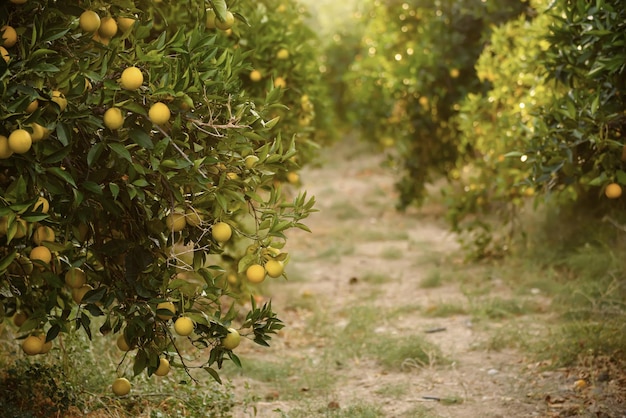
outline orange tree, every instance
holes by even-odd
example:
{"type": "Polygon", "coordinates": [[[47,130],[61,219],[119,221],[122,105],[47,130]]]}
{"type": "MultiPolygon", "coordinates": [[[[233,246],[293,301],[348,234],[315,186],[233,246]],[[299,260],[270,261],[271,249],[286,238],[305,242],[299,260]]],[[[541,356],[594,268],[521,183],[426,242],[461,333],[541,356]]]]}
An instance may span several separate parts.
{"type": "MultiPolygon", "coordinates": [[[[226,27],[235,15],[241,20],[248,10],[220,1],[155,2],[149,1],[72,1],[32,0],[5,2],[0,6],[2,41],[0,67],[0,319],[13,316],[26,354],[45,353],[61,334],[81,329],[92,338],[92,318],[100,316],[98,334],[117,334],[120,350],[133,350],[133,373],[166,374],[169,359],[187,368],[178,352],[177,335],[189,340],[198,350],[208,350],[203,367],[219,381],[218,369],[227,357],[238,363],[234,350],[240,333],[265,346],[273,333],[283,326],[269,303],[258,307],[254,302],[235,330],[236,306],[228,303],[230,293],[219,255],[236,241],[251,244],[253,250],[237,264],[238,272],[255,282],[282,274],[284,233],[288,228],[306,228],[300,221],[312,211],[313,199],[301,194],[288,203],[274,181],[276,173],[297,168],[292,158],[298,154],[293,140],[280,140],[280,132],[270,123],[272,106],[279,106],[280,91],[268,88],[266,99],[243,90],[241,80],[250,67],[249,53],[223,46],[226,27]],[[209,8],[217,15],[223,30],[216,32],[205,28],[209,8]]],[[[125,393],[127,384],[122,379],[114,384],[114,393],[125,393]]]]}
{"type": "Polygon", "coordinates": [[[477,255],[499,252],[505,247],[493,240],[493,226],[475,214],[498,212],[506,225],[515,227],[516,214],[529,196],[549,197],[552,201],[584,207],[585,212],[619,214],[621,189],[625,181],[622,133],[624,129],[623,100],[624,54],[620,46],[623,41],[623,10],[616,3],[604,2],[600,5],[568,2],[551,5],[546,1],[536,1],[531,4],[538,14],[532,20],[523,15],[495,29],[476,66],[478,78],[491,86],[484,93],[470,94],[462,101],[455,122],[459,129],[460,149],[471,149],[472,153],[459,160],[451,176],[457,183],[447,192],[448,215],[456,231],[469,231],[477,255]],[[598,194],[605,194],[608,199],[598,199],[598,194]]]}
{"type": "MultiPolygon", "coordinates": [[[[240,71],[240,79],[245,89],[252,97],[257,98],[263,103],[268,91],[275,90],[280,96],[280,104],[272,107],[270,114],[276,120],[280,120],[281,136],[288,142],[295,138],[299,153],[298,158],[300,163],[305,163],[313,157],[317,144],[322,143],[332,137],[332,114],[329,110],[328,92],[322,78],[320,63],[319,39],[306,22],[308,10],[296,0],[241,0],[236,4],[246,11],[246,24],[238,21],[229,32],[229,36],[224,38],[230,48],[247,54],[247,65],[245,71],[240,71]]],[[[207,28],[220,31],[212,22],[209,14],[207,28]]],[[[284,178],[287,174],[286,170],[282,174],[284,178]]]]}
{"type": "MultiPolygon", "coordinates": [[[[547,193],[554,192],[562,193],[582,203],[590,197],[596,207],[598,194],[604,194],[610,199],[618,199],[621,194],[621,187],[626,185],[626,155],[623,136],[626,129],[626,52],[624,48],[626,13],[622,3],[617,0],[605,0],[594,3],[567,1],[560,2],[556,8],[547,11],[554,19],[545,41],[550,45],[543,62],[550,80],[563,92],[540,108],[541,122],[524,151],[529,154],[533,169],[531,181],[547,193]]],[[[618,200],[612,200],[611,207],[621,206],[618,200]]]]}
{"type": "Polygon", "coordinates": [[[397,184],[400,194],[400,206],[404,207],[414,201],[420,201],[424,194],[424,187],[435,172],[447,174],[452,170],[459,155],[458,129],[451,119],[458,113],[460,100],[469,93],[483,90],[487,87],[476,76],[474,65],[487,38],[491,25],[516,15],[526,6],[520,1],[446,1],[415,0],[403,1],[376,2],[361,16],[366,22],[361,49],[345,79],[351,93],[346,102],[356,103],[351,107],[352,119],[371,138],[385,146],[395,146],[403,173],[397,184]]]}
{"type": "MultiPolygon", "coordinates": [[[[460,157],[448,177],[452,182],[450,187],[444,189],[448,209],[447,216],[454,231],[469,233],[467,244],[474,247],[475,255],[486,255],[502,248],[502,242],[493,242],[492,226],[480,214],[497,213],[501,230],[503,223],[514,228],[517,211],[526,199],[536,193],[530,177],[531,173],[530,156],[524,151],[537,128],[538,119],[536,114],[541,106],[550,102],[558,90],[547,83],[545,68],[541,63],[550,44],[545,39],[552,19],[543,12],[536,17],[530,19],[524,14],[494,29],[475,66],[478,79],[489,87],[483,92],[470,93],[460,101],[458,114],[452,120],[458,131],[458,142],[460,157]]],[[[546,9],[542,2],[534,2],[533,6],[540,10],[546,9]]]]}

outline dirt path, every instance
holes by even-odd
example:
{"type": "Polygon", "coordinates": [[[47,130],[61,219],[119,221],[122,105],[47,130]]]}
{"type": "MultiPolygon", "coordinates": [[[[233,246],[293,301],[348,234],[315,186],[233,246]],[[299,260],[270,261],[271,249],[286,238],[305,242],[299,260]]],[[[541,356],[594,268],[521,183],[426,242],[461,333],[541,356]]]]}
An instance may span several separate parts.
{"type": "MultiPolygon", "coordinates": [[[[367,417],[504,417],[541,416],[539,401],[530,397],[524,371],[527,367],[523,354],[512,349],[493,350],[494,334],[507,322],[475,323],[470,307],[471,300],[492,300],[509,292],[505,286],[490,277],[487,291],[482,288],[479,299],[468,297],[476,289],[463,281],[466,274],[473,284],[482,272],[465,268],[458,260],[459,250],[454,237],[449,234],[435,205],[401,215],[394,208],[393,172],[380,166],[381,157],[367,151],[362,144],[346,143],[325,151],[320,167],[307,169],[302,174],[305,190],[316,196],[318,212],[307,221],[313,233],[291,233],[288,250],[293,256],[288,269],[290,281],[274,281],[265,290],[286,326],[269,350],[246,344],[240,353],[244,363],[244,372],[229,376],[238,389],[238,400],[244,403],[236,411],[236,417],[255,416],[266,417],[301,417],[324,416],[367,417]]],[[[517,320],[532,322],[530,317],[517,320]]]]}

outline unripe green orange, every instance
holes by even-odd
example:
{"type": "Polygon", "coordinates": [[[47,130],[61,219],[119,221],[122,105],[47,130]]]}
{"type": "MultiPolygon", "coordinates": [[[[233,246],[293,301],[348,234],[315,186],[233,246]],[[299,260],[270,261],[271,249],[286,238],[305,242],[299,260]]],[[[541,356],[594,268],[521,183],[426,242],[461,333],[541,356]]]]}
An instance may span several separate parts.
{"type": "Polygon", "coordinates": [[[215,17],[214,22],[215,26],[219,29],[225,31],[229,29],[234,25],[235,19],[235,18],[232,12],[228,11],[224,14],[224,21],[220,20],[217,16],[215,17]]]}

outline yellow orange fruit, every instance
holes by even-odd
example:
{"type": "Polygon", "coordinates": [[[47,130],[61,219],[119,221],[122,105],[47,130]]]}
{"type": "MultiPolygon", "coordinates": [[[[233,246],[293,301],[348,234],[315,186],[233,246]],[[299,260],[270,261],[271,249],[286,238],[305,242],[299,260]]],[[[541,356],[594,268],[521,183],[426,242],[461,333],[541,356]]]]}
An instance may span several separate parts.
{"type": "Polygon", "coordinates": [[[268,275],[273,278],[276,278],[282,275],[284,271],[284,266],[282,262],[278,260],[271,259],[265,263],[265,269],[268,275]]]}
{"type": "Polygon", "coordinates": [[[0,46],[0,54],[7,64],[10,60],[11,59],[9,54],[7,50],[4,47],[0,46]]]}
{"type": "Polygon", "coordinates": [[[276,55],[276,58],[280,60],[284,60],[288,59],[289,55],[290,55],[288,50],[285,48],[283,48],[279,50],[276,55]]]}
{"type": "Polygon", "coordinates": [[[132,18],[128,17],[118,17],[117,20],[118,28],[123,32],[125,32],[129,30],[134,24],[136,20],[132,18]]]}
{"type": "Polygon", "coordinates": [[[51,101],[57,104],[62,112],[66,109],[67,105],[67,100],[62,92],[56,90],[51,92],[51,101]]]}
{"type": "Polygon", "coordinates": [[[300,178],[298,173],[294,172],[290,172],[288,173],[287,174],[287,181],[292,184],[296,184],[299,182],[300,178]]]}
{"type": "Polygon", "coordinates": [[[101,19],[100,27],[98,29],[98,33],[101,37],[110,39],[116,34],[118,30],[118,26],[114,18],[110,17],[111,16],[107,16],[101,19]]]}
{"type": "Polygon", "coordinates": [[[279,88],[286,88],[287,84],[285,79],[281,77],[277,77],[274,81],[274,87],[279,88]]]}
{"type": "Polygon", "coordinates": [[[89,291],[93,290],[93,287],[87,284],[85,284],[79,288],[74,288],[71,290],[71,294],[73,299],[75,303],[80,304],[81,304],[84,297],[89,291]]]}
{"type": "Polygon", "coordinates": [[[22,344],[22,348],[25,353],[30,356],[39,354],[42,350],[44,343],[40,337],[35,335],[31,335],[23,340],[22,344]]]}
{"type": "Polygon", "coordinates": [[[44,241],[49,242],[55,242],[55,232],[51,227],[42,225],[37,227],[34,232],[32,238],[33,242],[37,245],[41,245],[44,241]]]}
{"type": "Polygon", "coordinates": [[[6,136],[0,135],[0,159],[6,159],[13,155],[13,151],[9,146],[8,139],[6,136]]]}
{"type": "Polygon", "coordinates": [[[186,317],[180,317],[175,321],[174,325],[174,329],[177,334],[181,336],[187,336],[191,335],[194,329],[194,323],[190,318],[186,317]]]}
{"type": "Polygon", "coordinates": [[[232,235],[232,229],[229,224],[223,222],[219,222],[214,224],[211,231],[213,238],[217,241],[221,243],[228,241],[232,235]]]}
{"type": "Polygon", "coordinates": [[[148,114],[149,118],[154,124],[159,125],[163,125],[168,122],[171,116],[171,113],[169,108],[166,104],[161,102],[157,102],[150,107],[148,114]]]}
{"type": "Polygon", "coordinates": [[[48,353],[51,349],[53,345],[52,341],[47,341],[46,343],[46,336],[44,335],[40,335],[39,337],[42,341],[42,347],[39,353],[40,354],[44,354],[48,353]]]}
{"type": "Polygon", "coordinates": [[[261,283],[265,279],[266,273],[265,268],[261,265],[257,264],[253,264],[247,268],[246,272],[246,276],[248,280],[252,283],[261,283]]]}
{"type": "Polygon", "coordinates": [[[26,221],[20,218],[19,217],[16,221],[16,231],[14,237],[15,238],[22,238],[26,235],[28,227],[28,225],[26,221]]]}
{"type": "Polygon", "coordinates": [[[1,38],[0,45],[8,48],[14,46],[17,42],[17,33],[15,29],[8,25],[6,25],[0,28],[0,34],[1,38]]]}
{"type": "Polygon", "coordinates": [[[48,129],[37,123],[32,123],[30,126],[32,130],[31,136],[32,142],[37,142],[48,137],[50,133],[48,129]]]}
{"type": "Polygon", "coordinates": [[[84,286],[86,282],[86,273],[81,268],[77,267],[72,267],[65,273],[64,280],[67,286],[73,289],[78,289],[84,286]]]}
{"type": "Polygon", "coordinates": [[[50,202],[45,197],[41,196],[40,195],[37,199],[37,200],[33,206],[33,211],[36,212],[47,213],[50,209],[50,202]]]}
{"type": "Polygon", "coordinates": [[[117,338],[116,342],[116,346],[122,351],[129,351],[131,347],[130,346],[125,337],[124,334],[120,334],[117,338]]]}
{"type": "Polygon", "coordinates": [[[620,185],[616,183],[611,183],[606,187],[605,192],[606,197],[610,199],[615,199],[619,198],[622,194],[622,189],[620,185]]]}
{"type": "Polygon", "coordinates": [[[47,199],[42,196],[39,196],[37,200],[33,206],[33,211],[38,212],[44,213],[48,213],[49,209],[49,203],[47,199]]]}
{"type": "Polygon", "coordinates": [[[262,75],[260,71],[258,70],[255,70],[251,71],[249,76],[251,81],[256,82],[260,81],[262,79],[262,75]]]}
{"type": "Polygon", "coordinates": [[[96,12],[90,10],[86,10],[80,15],[79,20],[79,25],[82,30],[89,33],[96,32],[99,28],[101,24],[101,20],[99,16],[96,12]]]}
{"type": "Polygon", "coordinates": [[[118,108],[110,108],[105,111],[103,118],[104,125],[109,129],[116,130],[122,127],[124,123],[124,117],[121,110],[118,108]]]}
{"type": "Polygon", "coordinates": [[[26,113],[32,113],[39,108],[39,101],[36,99],[35,99],[28,105],[26,109],[25,108],[26,113]]]}
{"type": "Polygon", "coordinates": [[[154,373],[157,376],[164,376],[168,374],[170,370],[170,364],[168,360],[164,358],[160,358],[158,367],[154,373]]]}
{"type": "Polygon", "coordinates": [[[200,226],[203,220],[203,215],[194,210],[190,209],[186,210],[185,214],[186,218],[186,224],[187,224],[193,227],[197,227],[200,226]]]}
{"type": "Polygon", "coordinates": [[[52,256],[51,251],[46,247],[41,245],[33,248],[30,253],[29,257],[31,261],[39,261],[45,264],[49,264],[52,260],[52,256]]]}
{"type": "Polygon", "coordinates": [[[163,320],[168,320],[172,318],[176,312],[176,309],[174,304],[170,301],[169,301],[158,303],[156,308],[157,310],[157,317],[163,320]],[[162,312],[160,313],[158,312],[163,310],[167,310],[171,312],[171,314],[166,313],[162,312]]]}
{"type": "Polygon", "coordinates": [[[236,329],[232,328],[228,328],[228,332],[227,336],[222,339],[221,344],[223,347],[227,349],[232,350],[239,346],[241,339],[239,332],[236,329]]]}
{"type": "Polygon", "coordinates": [[[126,395],[130,393],[131,387],[131,385],[129,381],[125,378],[118,378],[116,379],[115,379],[112,385],[112,390],[114,394],[118,396],[122,396],[126,395]]]}
{"type": "Polygon", "coordinates": [[[137,90],[143,83],[144,78],[142,73],[140,69],[136,67],[127,67],[122,73],[120,80],[121,87],[127,90],[137,90]]]}
{"type": "Polygon", "coordinates": [[[23,129],[16,129],[9,135],[8,140],[8,144],[10,148],[14,153],[19,154],[23,154],[29,151],[32,145],[32,139],[31,134],[27,131],[23,129]]]}
{"type": "Polygon", "coordinates": [[[166,225],[168,230],[174,232],[180,232],[185,228],[186,224],[186,218],[184,213],[176,212],[172,212],[166,219],[166,225]]]}

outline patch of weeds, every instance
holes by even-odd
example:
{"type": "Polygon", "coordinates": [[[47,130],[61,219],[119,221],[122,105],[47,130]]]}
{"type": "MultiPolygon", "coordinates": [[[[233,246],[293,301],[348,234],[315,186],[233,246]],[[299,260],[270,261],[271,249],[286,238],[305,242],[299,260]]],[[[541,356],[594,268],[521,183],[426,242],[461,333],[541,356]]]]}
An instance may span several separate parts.
{"type": "Polygon", "coordinates": [[[464,315],[468,314],[467,310],[461,302],[456,303],[442,302],[440,303],[432,304],[425,309],[423,313],[425,317],[433,317],[444,318],[451,317],[459,315],[464,315]]]}
{"type": "Polygon", "coordinates": [[[485,317],[493,320],[511,318],[509,317],[520,316],[532,313],[537,313],[542,310],[537,302],[520,298],[515,298],[507,299],[499,297],[489,297],[487,298],[477,298],[471,301],[471,311],[474,316],[480,318],[485,317]]]}
{"type": "Polygon", "coordinates": [[[27,360],[17,360],[0,373],[0,410],[5,417],[28,418],[48,417],[66,415],[74,409],[78,401],[76,395],[78,391],[67,379],[61,367],[38,363],[32,363],[27,360]]]}
{"type": "Polygon", "coordinates": [[[421,281],[419,286],[423,289],[427,289],[440,287],[442,284],[442,277],[440,269],[436,269],[430,271],[428,275],[423,279],[421,281]]]}
{"type": "Polygon", "coordinates": [[[430,365],[447,363],[443,356],[439,347],[427,341],[418,335],[407,335],[409,336],[391,337],[385,338],[382,342],[380,338],[377,343],[370,345],[370,351],[375,357],[378,362],[387,370],[402,371],[408,371],[425,367],[430,365]]]}
{"type": "Polygon", "coordinates": [[[626,322],[621,318],[615,318],[614,320],[593,322],[589,321],[578,321],[568,322],[559,326],[549,338],[539,343],[535,348],[538,358],[550,360],[554,367],[569,366],[575,364],[581,357],[609,355],[617,359],[626,357],[624,350],[626,346],[626,322]]]}
{"type": "Polygon", "coordinates": [[[323,407],[317,406],[312,406],[303,408],[299,408],[286,412],[279,410],[275,410],[275,412],[279,412],[281,418],[309,418],[313,417],[336,418],[375,418],[384,417],[382,410],[379,406],[364,404],[366,405],[351,405],[346,407],[336,406],[329,407],[329,405],[323,407]]]}
{"type": "Polygon", "coordinates": [[[306,359],[293,360],[288,358],[281,362],[265,361],[258,359],[250,359],[242,358],[242,368],[239,373],[251,379],[262,382],[268,383],[272,389],[276,391],[280,399],[290,400],[291,399],[302,399],[305,394],[309,396],[316,396],[322,394],[327,394],[334,387],[335,379],[332,375],[324,370],[327,365],[312,364],[306,359]]]}
{"type": "MultiPolygon", "coordinates": [[[[124,356],[115,346],[115,337],[106,337],[98,336],[91,341],[81,332],[66,334],[63,339],[63,355],[59,363],[67,378],[67,382],[77,389],[75,393],[77,397],[75,404],[85,410],[94,411],[106,411],[106,416],[127,417],[148,416],[152,417],[225,418],[230,416],[235,404],[233,386],[226,382],[219,386],[206,372],[200,371],[197,383],[191,383],[189,377],[179,367],[173,367],[169,374],[163,377],[149,377],[143,373],[131,379],[132,387],[130,395],[126,397],[114,397],[109,386],[117,376],[116,365],[124,356]]],[[[132,363],[133,352],[130,352],[120,370],[127,370],[128,362],[132,363]]],[[[94,328],[99,327],[101,318],[96,318],[93,322],[94,328]]],[[[63,415],[68,418],[73,415],[63,415]]],[[[85,415],[81,413],[76,417],[85,415]]]]}
{"type": "Polygon", "coordinates": [[[511,325],[507,324],[494,330],[491,330],[489,339],[485,344],[485,349],[492,351],[501,351],[507,349],[530,349],[531,341],[535,339],[535,338],[531,336],[523,325],[511,325]]]}
{"type": "Polygon", "coordinates": [[[398,260],[403,258],[404,254],[402,250],[398,248],[392,247],[386,247],[380,254],[380,258],[387,260],[398,260]]]}

